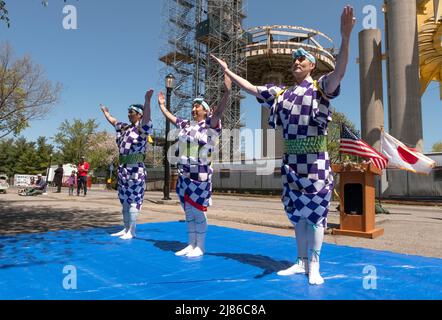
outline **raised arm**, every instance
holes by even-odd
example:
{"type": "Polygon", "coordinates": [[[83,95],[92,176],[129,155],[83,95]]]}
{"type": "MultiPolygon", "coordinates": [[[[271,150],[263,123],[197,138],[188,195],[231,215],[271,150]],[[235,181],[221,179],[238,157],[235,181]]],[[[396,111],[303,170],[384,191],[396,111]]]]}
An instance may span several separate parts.
{"type": "Polygon", "coordinates": [[[106,118],[108,122],[114,126],[115,126],[118,121],[117,120],[117,119],[111,116],[107,107],[101,104],[100,103],[100,108],[106,118]]]}
{"type": "Polygon", "coordinates": [[[151,98],[153,94],[154,90],[150,89],[146,92],[145,97],[144,109],[143,112],[142,125],[147,124],[150,120],[151,122],[151,98]]]}
{"type": "Polygon", "coordinates": [[[356,20],[354,17],[354,12],[352,6],[346,6],[343,11],[341,18],[341,45],[339,55],[338,54],[335,70],[328,75],[326,89],[327,93],[332,94],[338,87],[345,74],[349,56],[349,48],[351,33],[355,24],[356,20]]]}
{"type": "Polygon", "coordinates": [[[158,101],[160,109],[164,115],[168,120],[174,124],[176,124],[177,119],[172,113],[167,110],[165,104],[165,100],[163,92],[160,92],[158,95],[158,101]]]}
{"type": "Polygon", "coordinates": [[[219,104],[214,111],[211,118],[211,128],[216,128],[221,117],[227,104],[229,96],[232,86],[232,81],[230,77],[225,73],[224,76],[224,93],[221,99],[219,104]]]}
{"type": "Polygon", "coordinates": [[[255,96],[255,97],[262,98],[256,86],[252,84],[247,80],[232,72],[228,67],[227,63],[213,55],[210,56],[222,67],[222,68],[225,74],[227,74],[233,82],[235,82],[240,88],[244,90],[248,93],[255,96]]]}

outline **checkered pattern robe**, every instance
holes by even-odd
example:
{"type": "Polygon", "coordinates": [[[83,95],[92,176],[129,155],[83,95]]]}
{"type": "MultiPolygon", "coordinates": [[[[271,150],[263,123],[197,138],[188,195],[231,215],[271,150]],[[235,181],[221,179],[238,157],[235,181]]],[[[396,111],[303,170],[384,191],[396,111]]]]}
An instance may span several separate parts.
{"type": "MultiPolygon", "coordinates": [[[[122,205],[136,203],[137,205],[137,209],[140,210],[143,202],[145,187],[146,172],[144,162],[133,164],[120,164],[118,168],[118,195],[122,205]]],[[[152,123],[150,120],[148,123],[140,127],[120,122],[115,125],[117,135],[116,140],[119,150],[119,154],[122,155],[136,154],[138,153],[145,154],[147,145],[147,137],[152,133],[152,123]]]]}
{"type": "MultiPolygon", "coordinates": [[[[285,87],[272,85],[258,86],[258,91],[265,100],[257,99],[263,106],[270,109],[269,125],[273,127],[279,126],[283,127],[283,138],[290,140],[323,135],[327,135],[328,122],[332,120],[329,100],[338,96],[340,92],[339,86],[333,94],[324,96],[321,92],[326,92],[327,75],[318,79],[318,86],[321,90],[314,86],[311,76],[297,86],[289,87],[283,94],[279,94],[285,87]],[[277,101],[274,100],[277,95],[277,101]]],[[[282,201],[289,219],[295,225],[302,217],[308,219],[312,224],[326,226],[328,211],[333,189],[333,179],[328,152],[321,152],[310,154],[283,154],[281,170],[283,186],[282,201]]]]}
{"type": "Polygon", "coordinates": [[[217,127],[213,129],[210,126],[211,117],[209,117],[204,121],[199,122],[186,120],[177,117],[176,127],[180,130],[178,136],[179,141],[176,145],[179,158],[177,166],[178,168],[178,178],[176,191],[180,199],[181,204],[184,209],[185,195],[193,202],[199,206],[207,208],[211,205],[212,201],[211,197],[212,193],[212,180],[213,170],[211,166],[211,155],[217,144],[219,135],[221,131],[221,121],[219,121],[217,127]],[[197,149],[197,153],[193,152],[187,152],[189,144],[193,150],[197,149]]]}

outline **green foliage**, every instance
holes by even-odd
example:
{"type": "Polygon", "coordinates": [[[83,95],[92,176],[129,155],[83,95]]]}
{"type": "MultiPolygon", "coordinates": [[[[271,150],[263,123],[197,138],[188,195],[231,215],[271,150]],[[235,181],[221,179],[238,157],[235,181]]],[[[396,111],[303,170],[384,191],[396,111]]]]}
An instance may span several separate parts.
{"type": "Polygon", "coordinates": [[[77,164],[82,155],[86,156],[86,160],[91,164],[91,169],[104,172],[108,175],[110,163],[113,163],[115,168],[117,168],[118,156],[118,150],[116,147],[114,136],[106,132],[100,132],[96,133],[97,125],[94,119],[90,119],[85,121],[74,119],[72,123],[66,120],[59,127],[58,132],[54,138],[58,151],[56,151],[55,147],[47,142],[46,137],[40,137],[35,141],[27,141],[24,137],[5,139],[0,139],[0,173],[5,173],[11,177],[15,174],[36,174],[40,173],[45,175],[49,164],[55,165],[60,163],[64,164],[68,163],[77,164]]]}
{"type": "Polygon", "coordinates": [[[39,174],[37,173],[45,174],[50,162],[50,156],[53,151],[53,146],[47,143],[45,137],[39,137],[36,142],[29,142],[23,136],[16,139],[8,139],[0,140],[0,172],[5,173],[11,177],[15,174],[39,174]]]}
{"type": "Polygon", "coordinates": [[[63,163],[78,163],[80,157],[85,155],[89,148],[90,140],[95,133],[98,126],[94,119],[90,119],[84,122],[78,119],[74,119],[72,124],[66,119],[59,127],[58,132],[54,137],[54,141],[60,151],[61,151],[63,163]]]}
{"type": "Polygon", "coordinates": [[[438,142],[434,144],[433,144],[432,148],[432,152],[442,152],[442,141],[438,142]]]}

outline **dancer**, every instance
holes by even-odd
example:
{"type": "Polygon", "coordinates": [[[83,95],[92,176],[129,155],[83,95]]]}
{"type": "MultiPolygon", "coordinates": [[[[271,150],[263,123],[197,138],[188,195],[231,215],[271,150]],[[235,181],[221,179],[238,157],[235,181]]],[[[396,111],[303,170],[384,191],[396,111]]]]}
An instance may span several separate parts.
{"type": "Polygon", "coordinates": [[[316,58],[303,48],[293,51],[292,71],[294,78],[294,84],[290,88],[274,85],[256,86],[232,72],[224,61],[212,56],[221,66],[226,74],[243,89],[256,97],[263,106],[270,109],[269,125],[274,128],[278,125],[283,127],[284,151],[281,170],[283,183],[282,200],[288,217],[295,227],[298,251],[298,257],[296,263],[291,267],[277,273],[282,276],[302,273],[309,274],[309,284],[322,284],[324,281],[319,272],[319,259],[327,221],[327,215],[333,189],[333,178],[327,149],[326,140],[328,122],[332,120],[329,100],[338,96],[340,92],[340,83],[344,75],[348,61],[350,37],[355,21],[352,7],[346,5],[341,16],[341,31],[342,41],[339,55],[337,59],[335,70],[316,81],[312,80],[311,73],[316,65],[316,58]]]}
{"type": "Polygon", "coordinates": [[[231,88],[231,80],[224,74],[224,93],[218,106],[212,114],[209,106],[203,98],[197,98],[193,100],[192,113],[193,121],[186,120],[176,117],[166,109],[164,96],[162,92],[158,95],[158,100],[161,111],[170,122],[176,125],[179,130],[179,136],[178,149],[179,153],[178,168],[178,178],[176,190],[185,213],[188,235],[188,246],[174,254],[178,256],[198,257],[203,255],[205,250],[205,240],[208,223],[206,214],[207,208],[211,205],[212,179],[213,170],[211,166],[211,155],[216,145],[221,129],[221,117],[226,106],[231,88]]]}
{"type": "Polygon", "coordinates": [[[115,127],[117,135],[116,140],[119,150],[118,185],[118,194],[122,208],[124,225],[124,229],[119,232],[112,234],[112,236],[118,236],[124,240],[132,239],[135,235],[136,227],[136,221],[143,203],[145,187],[146,171],[144,161],[148,137],[152,131],[150,102],[153,92],[151,89],[146,92],[144,105],[136,104],[129,106],[128,111],[128,116],[130,124],[119,122],[115,118],[111,116],[107,107],[102,105],[101,109],[108,121],[115,127]]]}

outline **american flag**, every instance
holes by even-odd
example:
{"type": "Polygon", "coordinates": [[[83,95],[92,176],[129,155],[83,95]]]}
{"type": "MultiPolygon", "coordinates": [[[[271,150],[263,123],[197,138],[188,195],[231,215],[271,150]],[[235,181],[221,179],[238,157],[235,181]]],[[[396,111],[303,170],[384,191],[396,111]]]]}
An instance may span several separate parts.
{"type": "Polygon", "coordinates": [[[341,130],[340,148],[339,150],[340,152],[354,155],[369,158],[375,166],[382,170],[385,169],[388,163],[388,159],[383,155],[374,149],[361,139],[343,124],[341,130]]]}

